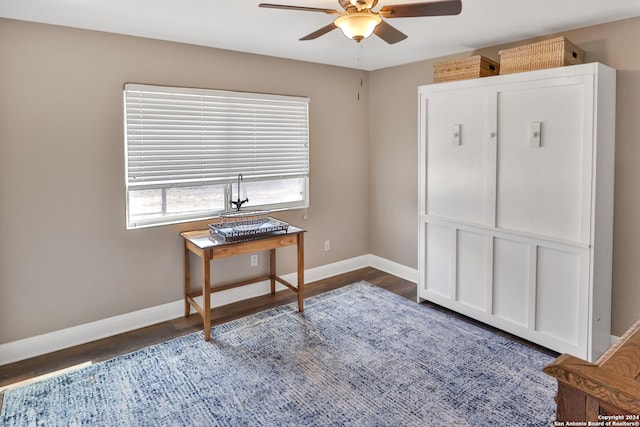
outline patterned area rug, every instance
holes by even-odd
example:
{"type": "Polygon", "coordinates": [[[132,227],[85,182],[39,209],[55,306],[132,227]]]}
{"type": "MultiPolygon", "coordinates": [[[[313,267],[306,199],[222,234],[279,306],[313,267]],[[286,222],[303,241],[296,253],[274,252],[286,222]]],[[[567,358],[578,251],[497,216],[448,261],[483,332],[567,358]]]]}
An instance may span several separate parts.
{"type": "Polygon", "coordinates": [[[298,313],[293,303],[212,328],[212,341],[204,342],[201,332],[182,337],[76,371],[5,392],[0,422],[4,426],[46,425],[155,426],[452,426],[549,426],[555,417],[555,382],[541,372],[542,367],[553,360],[549,356],[433,309],[416,303],[364,282],[361,282],[306,300],[304,316],[298,313]]]}

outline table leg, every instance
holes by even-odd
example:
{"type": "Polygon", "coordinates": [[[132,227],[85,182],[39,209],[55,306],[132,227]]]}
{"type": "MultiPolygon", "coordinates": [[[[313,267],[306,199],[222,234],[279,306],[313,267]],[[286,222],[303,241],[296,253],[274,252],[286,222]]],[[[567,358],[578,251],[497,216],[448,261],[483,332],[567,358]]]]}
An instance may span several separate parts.
{"type": "Polygon", "coordinates": [[[297,238],[297,286],[298,308],[301,313],[304,311],[303,301],[304,283],[304,242],[303,233],[298,233],[297,238]]]}
{"type": "Polygon", "coordinates": [[[190,288],[190,251],[185,243],[184,254],[184,295],[185,311],[184,317],[186,318],[190,316],[190,304],[187,297],[191,291],[190,288]]]}
{"type": "Polygon", "coordinates": [[[270,259],[270,291],[273,296],[275,294],[276,276],[276,250],[274,249],[270,249],[269,253],[270,259]]]}
{"type": "Polygon", "coordinates": [[[203,311],[204,337],[205,341],[209,341],[211,334],[211,279],[210,275],[211,263],[211,257],[209,251],[205,251],[202,261],[203,265],[203,288],[202,286],[203,294],[203,311]]]}

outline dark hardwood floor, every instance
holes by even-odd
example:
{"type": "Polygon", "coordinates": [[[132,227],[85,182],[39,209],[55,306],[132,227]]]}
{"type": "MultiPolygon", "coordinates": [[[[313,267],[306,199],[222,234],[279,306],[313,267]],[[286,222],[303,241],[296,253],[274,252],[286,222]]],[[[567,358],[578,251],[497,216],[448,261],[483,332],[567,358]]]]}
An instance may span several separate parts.
{"type": "MultiPolygon", "coordinates": [[[[179,318],[103,339],[6,365],[0,367],[0,387],[36,377],[90,361],[96,362],[105,360],[202,329],[202,322],[200,316],[192,315],[188,318],[179,318]]],[[[305,285],[305,298],[325,292],[362,280],[366,281],[412,300],[416,300],[416,284],[370,267],[368,267],[305,285]]],[[[212,325],[219,324],[257,312],[296,301],[295,293],[285,290],[272,295],[261,296],[216,308],[212,310],[212,325]]],[[[558,354],[520,339],[430,303],[424,303],[436,309],[448,312],[456,316],[505,336],[523,343],[553,356],[558,354]]],[[[0,406],[2,403],[2,396],[0,392],[0,406]]]]}

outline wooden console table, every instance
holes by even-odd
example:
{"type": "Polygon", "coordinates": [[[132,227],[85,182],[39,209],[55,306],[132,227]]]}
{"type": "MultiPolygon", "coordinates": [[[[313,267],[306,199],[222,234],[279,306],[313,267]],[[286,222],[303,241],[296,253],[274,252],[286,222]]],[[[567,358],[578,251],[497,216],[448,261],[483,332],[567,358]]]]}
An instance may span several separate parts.
{"type": "Polygon", "coordinates": [[[270,288],[271,294],[275,294],[276,281],[296,292],[299,312],[303,312],[304,267],[304,230],[290,225],[287,231],[277,232],[257,239],[228,243],[211,239],[209,230],[199,230],[179,233],[184,239],[184,281],[185,317],[189,317],[192,305],[202,318],[204,326],[204,339],[209,342],[211,334],[211,292],[217,292],[266,280],[270,280],[270,288]],[[211,260],[268,250],[270,254],[270,263],[269,274],[221,286],[211,287],[211,260]],[[276,249],[293,245],[297,245],[297,287],[276,275],[276,249]],[[190,252],[201,258],[203,281],[201,291],[191,291],[190,275],[190,252]],[[203,306],[199,305],[194,299],[199,296],[203,296],[203,306]]]}

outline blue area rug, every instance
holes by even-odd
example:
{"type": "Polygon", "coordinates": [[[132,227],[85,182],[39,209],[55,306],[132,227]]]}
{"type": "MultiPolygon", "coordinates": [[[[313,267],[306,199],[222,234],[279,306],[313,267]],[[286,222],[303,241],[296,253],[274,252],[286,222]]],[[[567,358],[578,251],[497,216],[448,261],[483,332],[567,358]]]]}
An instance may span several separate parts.
{"type": "Polygon", "coordinates": [[[110,426],[537,426],[550,426],[555,416],[555,382],[540,371],[553,359],[549,356],[438,311],[411,301],[364,282],[361,282],[306,300],[304,316],[298,313],[294,304],[276,308],[213,328],[211,342],[204,342],[202,332],[185,336],[76,371],[6,392],[0,422],[4,426],[34,426],[87,425],[110,426]]]}

